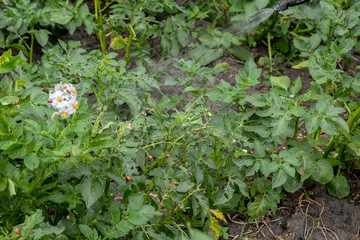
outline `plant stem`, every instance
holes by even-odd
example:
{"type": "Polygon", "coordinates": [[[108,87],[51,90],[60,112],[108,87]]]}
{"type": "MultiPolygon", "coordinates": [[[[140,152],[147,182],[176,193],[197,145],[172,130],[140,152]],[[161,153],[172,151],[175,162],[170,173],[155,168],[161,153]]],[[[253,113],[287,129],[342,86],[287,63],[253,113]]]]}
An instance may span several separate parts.
{"type": "Polygon", "coordinates": [[[163,224],[164,224],[179,210],[181,205],[190,197],[196,193],[200,191],[202,191],[202,189],[198,188],[192,192],[183,199],[176,207],[167,217],[164,221],[163,224]]]}
{"type": "MultiPolygon", "coordinates": [[[[21,199],[18,201],[9,218],[10,218],[11,223],[13,221],[15,216],[17,213],[17,212],[24,200],[25,196],[29,195],[31,192],[35,190],[35,189],[38,185],[43,179],[45,171],[49,164],[47,163],[46,163],[41,171],[40,175],[38,179],[35,183],[33,183],[31,187],[26,193],[22,195],[21,199]]],[[[52,173],[51,171],[50,174],[52,173]]]]}
{"type": "Polygon", "coordinates": [[[95,19],[100,21],[100,32],[98,33],[101,46],[101,48],[103,55],[106,55],[106,35],[103,26],[103,20],[102,16],[100,3],[99,0],[94,0],[95,10],[95,19]]]}
{"type": "Polygon", "coordinates": [[[130,61],[131,59],[131,56],[129,56],[131,45],[132,40],[134,36],[133,33],[131,25],[130,26],[130,33],[129,38],[127,44],[126,52],[124,58],[126,62],[126,64],[127,66],[130,61]]]}
{"type": "Polygon", "coordinates": [[[328,55],[330,51],[331,41],[332,24],[332,19],[330,19],[329,22],[329,27],[327,37],[327,55],[328,55]]]}
{"type": "Polygon", "coordinates": [[[34,39],[34,35],[32,32],[31,36],[31,40],[30,51],[30,61],[29,59],[31,65],[32,62],[33,50],[34,39]]]}
{"type": "Polygon", "coordinates": [[[315,140],[319,140],[321,132],[321,128],[318,128],[317,132],[316,130],[316,135],[314,136],[315,138],[315,140]]]}
{"type": "Polygon", "coordinates": [[[325,88],[325,95],[330,95],[330,93],[331,83],[329,82],[327,82],[325,88]]]}
{"type": "Polygon", "coordinates": [[[267,36],[268,48],[269,60],[270,64],[269,69],[271,75],[272,73],[272,58],[271,43],[271,36],[270,31],[268,31],[267,36]]]}
{"type": "Polygon", "coordinates": [[[57,128],[59,120],[59,114],[57,117],[54,133],[54,137],[56,137],[57,128]]]}
{"type": "Polygon", "coordinates": [[[299,117],[297,117],[295,121],[295,128],[293,138],[296,139],[297,137],[297,135],[299,127],[298,125],[299,117]]]}

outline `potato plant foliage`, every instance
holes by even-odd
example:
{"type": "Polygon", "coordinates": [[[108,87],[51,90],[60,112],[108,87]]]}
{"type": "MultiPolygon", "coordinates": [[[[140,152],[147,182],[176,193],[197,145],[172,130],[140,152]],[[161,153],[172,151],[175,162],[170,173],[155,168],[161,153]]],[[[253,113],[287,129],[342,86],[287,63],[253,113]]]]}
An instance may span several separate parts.
{"type": "Polygon", "coordinates": [[[295,192],[301,188],[305,180],[312,179],[326,186],[329,194],[341,199],[351,193],[346,175],[360,166],[359,102],[360,74],[344,70],[344,66],[356,65],[355,54],[359,54],[360,16],[360,3],[351,0],[319,1],[311,5],[298,6],[272,16],[247,36],[222,35],[216,27],[243,20],[246,15],[274,5],[274,1],[265,0],[247,1],[189,1],[180,6],[171,0],[94,1],[95,14],[85,1],[44,1],[4,0],[0,13],[0,46],[3,50],[0,59],[0,230],[0,239],[57,239],[209,239],[228,238],[225,213],[244,213],[251,222],[271,211],[275,212],[285,192],[295,192]],[[172,67],[184,72],[184,77],[168,75],[164,84],[158,79],[159,71],[150,55],[154,49],[161,53],[160,62],[170,56],[178,56],[183,48],[210,51],[213,59],[205,59],[206,54],[179,60],[172,67]],[[49,103],[49,94],[59,82],[72,84],[76,90],[76,113],[62,118],[49,103]],[[49,40],[49,36],[58,34],[60,28],[76,34],[76,27],[83,25],[88,33],[97,34],[102,48],[88,52],[76,41],[49,40]],[[223,79],[216,84],[214,75],[232,68],[226,64],[204,65],[222,56],[226,50],[245,62],[235,77],[235,86],[223,79]],[[302,91],[302,76],[292,80],[280,69],[272,69],[273,62],[290,64],[297,69],[308,69],[313,79],[308,91],[302,91]],[[256,46],[267,42],[268,58],[255,59],[242,45],[256,46]],[[163,93],[162,85],[184,87],[190,98],[163,93]],[[31,61],[35,39],[42,48],[43,55],[38,62],[31,61]],[[247,90],[266,81],[270,87],[266,92],[249,94],[247,90]],[[208,34],[197,25],[197,21],[209,21],[208,34]],[[210,101],[219,105],[219,110],[215,112],[206,104],[210,101]],[[21,50],[16,57],[10,47],[21,50]],[[209,47],[212,39],[216,42],[216,48],[209,47]],[[200,84],[194,84],[195,79],[201,79],[200,84]]]}

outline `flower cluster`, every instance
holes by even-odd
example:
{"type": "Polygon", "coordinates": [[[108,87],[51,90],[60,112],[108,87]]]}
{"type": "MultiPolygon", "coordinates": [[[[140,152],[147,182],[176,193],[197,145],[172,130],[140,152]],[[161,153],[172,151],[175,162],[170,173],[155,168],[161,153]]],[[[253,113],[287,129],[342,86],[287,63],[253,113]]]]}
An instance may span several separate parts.
{"type": "Polygon", "coordinates": [[[50,93],[49,92],[49,96],[48,103],[50,104],[56,109],[58,110],[57,114],[60,114],[62,118],[68,118],[70,115],[75,113],[77,108],[78,108],[78,103],[76,99],[77,95],[77,92],[72,84],[68,83],[63,84],[61,81],[59,84],[55,85],[54,90],[54,92],[50,93]]]}

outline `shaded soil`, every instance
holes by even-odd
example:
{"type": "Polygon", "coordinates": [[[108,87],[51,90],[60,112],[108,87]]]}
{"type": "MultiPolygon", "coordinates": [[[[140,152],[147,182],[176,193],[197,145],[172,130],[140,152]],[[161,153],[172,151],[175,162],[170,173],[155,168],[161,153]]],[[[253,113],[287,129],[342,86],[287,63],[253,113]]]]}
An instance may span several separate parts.
{"type": "MultiPolygon", "coordinates": [[[[350,185],[352,190],[350,195],[343,199],[338,199],[331,196],[326,192],[326,187],[311,180],[306,180],[304,186],[300,190],[293,194],[287,193],[284,199],[278,209],[275,213],[270,213],[255,223],[247,224],[242,239],[292,239],[296,240],[309,239],[332,239],[345,240],[360,239],[360,182],[356,175],[352,175],[350,185]]],[[[245,218],[243,216],[235,215],[230,217],[229,223],[225,224],[229,229],[229,233],[232,239],[236,239],[240,236],[244,223],[245,218]]]]}
{"type": "MultiPolygon", "coordinates": [[[[359,235],[360,227],[360,181],[356,175],[360,176],[358,171],[350,177],[351,194],[347,197],[343,199],[338,199],[333,197],[328,194],[325,187],[310,180],[306,181],[304,185],[300,190],[293,194],[287,193],[275,213],[270,213],[255,223],[248,223],[245,225],[243,239],[327,239],[349,240],[356,239],[360,239],[359,235]]],[[[215,75],[215,85],[224,80],[228,82],[232,85],[235,85],[235,76],[244,63],[226,52],[223,57],[210,64],[209,68],[219,63],[226,63],[233,68],[215,75]]],[[[61,34],[61,39],[65,41],[74,40],[80,41],[83,48],[89,51],[96,49],[100,49],[100,44],[97,36],[93,34],[89,36],[85,31],[83,27],[79,27],[72,36],[67,33],[61,34]]],[[[300,93],[305,93],[310,86],[312,79],[307,69],[301,70],[292,69],[289,64],[275,64],[273,68],[277,69],[281,68],[288,77],[293,81],[299,76],[302,78],[302,88],[300,93]]],[[[229,228],[230,239],[239,239],[247,217],[233,213],[228,215],[228,223],[223,224],[229,228]]],[[[183,77],[186,75],[181,71],[172,67],[170,63],[175,62],[176,58],[156,66],[165,68],[163,69],[167,74],[179,77],[183,77]]],[[[263,75],[259,80],[263,83],[248,89],[248,93],[261,92],[265,92],[269,89],[269,85],[263,75]]],[[[180,95],[184,93],[183,89],[176,86],[162,86],[161,90],[163,94],[176,95],[180,95]]],[[[266,47],[261,46],[254,49],[250,49],[256,61],[261,57],[268,56],[266,47]]],[[[348,66],[344,66],[345,70],[353,75],[359,71],[355,67],[360,62],[360,58],[359,54],[355,54],[356,62],[348,66]]],[[[40,59],[42,54],[41,49],[38,45],[35,49],[33,59],[36,61],[40,59]]],[[[213,111],[217,111],[220,107],[209,101],[208,103],[213,111]]],[[[199,88],[201,79],[196,78],[193,86],[199,88]]],[[[159,76],[160,81],[164,82],[168,76],[164,74],[159,76]]],[[[56,39],[51,39],[54,44],[58,43],[56,39]]],[[[207,83],[205,87],[214,87],[207,83]]],[[[190,98],[190,94],[186,93],[186,96],[190,98]]],[[[129,64],[130,68],[135,64],[129,64]]]]}

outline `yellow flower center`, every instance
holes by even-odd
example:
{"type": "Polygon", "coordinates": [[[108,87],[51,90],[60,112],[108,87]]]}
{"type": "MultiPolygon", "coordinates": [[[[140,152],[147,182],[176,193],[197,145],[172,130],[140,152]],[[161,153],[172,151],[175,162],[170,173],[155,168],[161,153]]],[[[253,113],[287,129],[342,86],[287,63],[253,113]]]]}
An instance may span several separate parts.
{"type": "Polygon", "coordinates": [[[58,98],[57,101],[60,102],[62,101],[62,98],[58,98]]]}
{"type": "Polygon", "coordinates": [[[75,104],[72,105],[72,106],[77,109],[78,109],[78,106],[75,104]]]}
{"type": "Polygon", "coordinates": [[[77,91],[75,90],[71,91],[76,95],[77,95],[77,91]]]}
{"type": "Polygon", "coordinates": [[[64,112],[62,113],[64,118],[66,118],[66,114],[67,116],[66,112],[64,112]]]}

